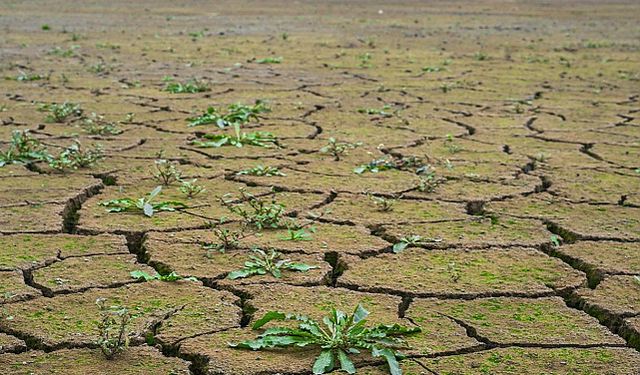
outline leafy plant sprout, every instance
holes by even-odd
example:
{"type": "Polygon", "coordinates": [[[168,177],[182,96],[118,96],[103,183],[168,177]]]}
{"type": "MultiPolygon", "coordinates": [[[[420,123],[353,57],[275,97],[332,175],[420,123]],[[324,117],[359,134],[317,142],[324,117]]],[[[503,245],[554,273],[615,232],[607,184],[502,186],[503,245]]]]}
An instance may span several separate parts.
{"type": "Polygon", "coordinates": [[[228,199],[228,195],[219,198],[221,204],[227,208],[231,212],[241,217],[246,225],[250,225],[254,226],[259,230],[266,228],[278,228],[282,226],[283,222],[283,218],[285,211],[285,205],[275,202],[275,196],[273,196],[270,202],[260,199],[242,188],[239,189],[241,196],[240,202],[228,199]]]}
{"type": "Polygon", "coordinates": [[[101,147],[97,145],[90,149],[84,149],[79,141],[75,140],[73,144],[60,153],[60,155],[56,158],[51,158],[47,161],[50,167],[59,171],[63,171],[69,169],[75,170],[90,167],[105,157],[101,147]]]}
{"type": "Polygon", "coordinates": [[[278,167],[274,167],[258,165],[258,166],[248,169],[242,170],[236,173],[236,175],[242,175],[263,176],[286,176],[286,174],[280,171],[278,167]]]}
{"type": "Polygon", "coordinates": [[[40,110],[50,112],[45,118],[45,122],[62,123],[68,119],[72,117],[80,117],[83,112],[79,104],[69,102],[65,102],[61,104],[45,104],[40,107],[40,110]]]}
{"type": "Polygon", "coordinates": [[[97,343],[105,357],[110,360],[127,349],[129,343],[128,330],[128,326],[131,318],[131,314],[127,308],[120,306],[108,306],[105,298],[97,298],[96,304],[100,310],[100,320],[98,324],[99,336],[97,343]]]}
{"type": "Polygon", "coordinates": [[[395,243],[392,248],[394,253],[399,253],[406,249],[409,246],[413,246],[417,247],[422,246],[428,243],[435,243],[443,241],[439,238],[425,238],[419,235],[410,235],[405,237],[400,238],[399,242],[395,243]]]}
{"type": "Polygon", "coordinates": [[[377,211],[382,212],[389,212],[393,210],[393,207],[397,201],[397,199],[393,199],[389,198],[375,196],[367,192],[367,196],[371,203],[373,204],[377,211]]]}
{"type": "Polygon", "coordinates": [[[287,227],[287,235],[279,238],[286,241],[312,241],[312,233],[315,233],[316,231],[315,227],[312,226],[307,229],[303,227],[287,227]]]}
{"type": "Polygon", "coordinates": [[[302,272],[306,272],[312,269],[319,268],[316,266],[312,266],[302,263],[295,263],[288,259],[282,259],[283,255],[272,248],[269,253],[257,248],[252,250],[255,255],[251,255],[249,260],[244,263],[244,268],[239,270],[230,272],[227,277],[228,279],[233,280],[240,278],[245,278],[256,275],[263,275],[270,274],[276,278],[281,278],[283,270],[302,272]]]}
{"type": "Polygon", "coordinates": [[[184,194],[189,200],[193,198],[201,193],[205,192],[207,190],[202,186],[197,184],[197,179],[193,179],[191,180],[180,180],[181,184],[179,188],[180,192],[184,194]]]}
{"type": "Polygon", "coordinates": [[[156,203],[153,202],[155,197],[161,192],[163,186],[158,186],[147,195],[136,200],[131,198],[123,198],[100,202],[99,205],[107,207],[107,212],[111,212],[115,213],[122,212],[141,212],[146,216],[151,218],[156,211],[174,211],[177,209],[188,208],[184,203],[177,201],[164,201],[156,203]]]}
{"type": "Polygon", "coordinates": [[[258,120],[258,115],[266,112],[270,112],[270,108],[262,100],[256,100],[255,105],[246,105],[239,103],[229,105],[227,109],[226,113],[222,113],[216,108],[211,106],[202,114],[196,117],[188,118],[189,123],[189,127],[205,125],[210,124],[214,124],[221,129],[237,124],[242,125],[254,120],[258,120]]]}
{"type": "Polygon", "coordinates": [[[282,63],[283,59],[280,55],[279,57],[268,57],[254,60],[258,64],[278,64],[282,63]]]}
{"type": "Polygon", "coordinates": [[[117,127],[115,123],[106,121],[104,116],[95,113],[91,113],[91,115],[82,119],[81,126],[86,133],[93,135],[105,136],[108,135],[118,135],[124,132],[117,127]]]}
{"type": "Polygon", "coordinates": [[[363,144],[360,142],[353,143],[345,142],[339,142],[334,138],[332,137],[328,139],[328,144],[320,149],[320,153],[329,154],[333,156],[335,161],[340,161],[340,156],[348,154],[348,150],[357,148],[363,144]]]}
{"type": "Polygon", "coordinates": [[[245,233],[245,228],[244,226],[239,230],[232,230],[225,228],[213,228],[213,233],[217,240],[217,243],[207,243],[203,244],[203,248],[207,250],[207,257],[210,257],[211,255],[210,251],[214,250],[224,254],[226,251],[239,248],[241,240],[249,235],[245,233]]]}
{"type": "Polygon", "coordinates": [[[255,350],[283,347],[318,347],[322,349],[315,361],[312,370],[314,374],[324,374],[330,372],[339,366],[341,370],[351,374],[357,373],[354,364],[349,357],[350,354],[358,354],[363,350],[369,351],[374,358],[382,358],[386,360],[391,375],[402,375],[402,371],[397,358],[405,358],[396,350],[408,348],[404,336],[411,335],[421,332],[419,327],[409,328],[397,324],[389,325],[380,324],[370,328],[366,327],[369,313],[359,303],[352,314],[348,315],[332,307],[330,314],[322,319],[322,324],[304,315],[282,313],[277,311],[269,311],[251,327],[255,330],[259,329],[271,321],[298,321],[298,328],[282,327],[268,328],[254,340],[249,340],[238,343],[230,343],[230,347],[255,350]]]}
{"type": "Polygon", "coordinates": [[[209,85],[203,82],[196,79],[192,79],[184,83],[178,82],[168,82],[163,90],[172,93],[197,93],[210,91],[209,85]]]}
{"type": "Polygon", "coordinates": [[[155,170],[152,176],[164,186],[170,186],[173,182],[180,181],[182,174],[175,165],[175,164],[165,159],[159,159],[155,161],[155,170]]]}
{"type": "Polygon", "coordinates": [[[280,147],[277,138],[272,133],[266,132],[254,132],[246,133],[240,131],[240,124],[234,124],[235,135],[219,134],[206,134],[201,137],[209,140],[207,141],[200,141],[198,140],[192,141],[192,144],[198,147],[209,148],[216,148],[224,146],[234,146],[240,148],[246,145],[268,148],[275,147],[280,147]]]}
{"type": "Polygon", "coordinates": [[[158,280],[168,282],[172,282],[181,280],[192,281],[199,281],[194,277],[184,277],[179,275],[174,272],[168,273],[170,274],[163,275],[156,273],[153,276],[144,271],[137,270],[130,272],[130,276],[134,279],[138,280],[151,281],[158,280]]]}
{"type": "Polygon", "coordinates": [[[454,154],[459,152],[463,150],[463,148],[457,144],[455,142],[454,138],[451,134],[447,134],[444,142],[445,146],[449,152],[450,153],[454,154]]]}
{"type": "Polygon", "coordinates": [[[31,136],[28,130],[21,131],[19,130],[13,130],[10,142],[8,149],[5,151],[0,151],[0,167],[9,164],[26,164],[38,161],[49,160],[51,157],[39,140],[31,136]]]}

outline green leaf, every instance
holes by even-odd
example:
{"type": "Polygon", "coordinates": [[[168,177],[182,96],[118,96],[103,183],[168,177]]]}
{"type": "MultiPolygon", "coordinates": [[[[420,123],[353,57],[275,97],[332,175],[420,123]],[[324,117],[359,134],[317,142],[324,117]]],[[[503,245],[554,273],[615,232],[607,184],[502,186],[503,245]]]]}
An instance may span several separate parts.
{"type": "Polygon", "coordinates": [[[154,209],[152,205],[146,202],[145,202],[143,207],[143,211],[145,216],[152,217],[154,212],[154,209]]]}
{"type": "Polygon", "coordinates": [[[373,347],[371,352],[373,357],[381,357],[385,358],[389,367],[390,373],[392,375],[402,375],[402,371],[394,353],[391,349],[385,348],[381,349],[373,347]]]}
{"type": "Polygon", "coordinates": [[[365,319],[369,314],[369,312],[360,304],[358,304],[354,312],[353,317],[353,323],[356,324],[365,319]]]}
{"type": "Polygon", "coordinates": [[[347,354],[342,350],[338,350],[338,358],[341,366],[341,370],[345,371],[350,374],[355,374],[356,370],[354,365],[352,361],[348,358],[347,354]]]}
{"type": "Polygon", "coordinates": [[[268,311],[263,317],[256,321],[252,327],[255,330],[260,328],[266,324],[271,321],[276,320],[282,321],[287,319],[287,315],[283,313],[276,311],[268,311]]]}
{"type": "Polygon", "coordinates": [[[151,281],[160,278],[156,275],[153,276],[148,274],[147,272],[137,270],[135,271],[130,272],[130,276],[133,278],[138,280],[143,279],[146,281],[151,281]]]}
{"type": "Polygon", "coordinates": [[[257,273],[257,269],[245,268],[242,269],[230,272],[227,276],[228,279],[233,280],[240,278],[245,278],[256,274],[257,273]]]}
{"type": "Polygon", "coordinates": [[[394,253],[399,253],[406,249],[408,245],[408,242],[402,241],[395,244],[394,244],[392,249],[394,253]]]}
{"type": "Polygon", "coordinates": [[[306,272],[312,269],[320,268],[317,266],[313,266],[302,263],[288,263],[283,266],[283,267],[289,270],[302,272],[306,272]]]}
{"type": "Polygon", "coordinates": [[[332,370],[335,366],[335,361],[333,353],[331,349],[324,349],[320,354],[315,361],[312,369],[314,374],[324,374],[332,370]]]}

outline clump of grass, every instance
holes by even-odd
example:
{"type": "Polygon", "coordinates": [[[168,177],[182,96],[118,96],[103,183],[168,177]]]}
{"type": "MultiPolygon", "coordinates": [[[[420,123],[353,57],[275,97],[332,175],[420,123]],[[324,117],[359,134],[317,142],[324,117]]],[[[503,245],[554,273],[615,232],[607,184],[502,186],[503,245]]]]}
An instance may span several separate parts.
{"type": "Polygon", "coordinates": [[[285,206],[275,200],[275,196],[268,200],[257,197],[242,188],[240,190],[241,197],[239,201],[231,199],[229,195],[225,195],[219,199],[222,205],[228,209],[232,213],[237,215],[243,219],[244,223],[248,226],[253,226],[260,230],[267,228],[278,228],[283,227],[284,221],[285,206]]]}
{"type": "Polygon", "coordinates": [[[79,104],[69,102],[65,102],[61,104],[45,104],[40,107],[40,111],[44,111],[49,113],[45,118],[45,122],[56,123],[64,123],[67,119],[81,116],[83,112],[79,104]]]}
{"type": "Polygon", "coordinates": [[[183,83],[179,82],[168,82],[163,90],[172,93],[197,93],[210,91],[209,85],[204,82],[200,81],[196,79],[192,79],[183,83]]]}

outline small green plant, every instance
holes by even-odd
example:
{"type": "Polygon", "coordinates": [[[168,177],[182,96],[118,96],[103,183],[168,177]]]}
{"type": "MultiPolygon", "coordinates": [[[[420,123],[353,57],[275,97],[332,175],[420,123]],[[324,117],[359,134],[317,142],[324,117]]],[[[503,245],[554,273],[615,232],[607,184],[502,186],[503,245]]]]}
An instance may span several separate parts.
{"type": "Polygon", "coordinates": [[[443,68],[438,66],[425,66],[427,67],[423,67],[422,70],[424,72],[431,73],[436,72],[440,72],[445,70],[447,70],[443,68]]]}
{"type": "Polygon", "coordinates": [[[244,268],[229,273],[227,278],[233,280],[240,278],[245,278],[257,275],[263,275],[270,274],[276,278],[282,278],[282,270],[304,272],[317,268],[316,266],[312,266],[302,263],[295,263],[288,259],[283,259],[282,254],[272,249],[268,253],[260,249],[252,249],[255,255],[251,255],[249,260],[244,263],[244,268]]]}
{"type": "Polygon", "coordinates": [[[8,79],[14,79],[17,81],[21,81],[23,82],[28,81],[47,80],[49,79],[49,75],[43,75],[35,73],[26,73],[22,71],[20,71],[18,75],[14,78],[8,77],[5,78],[8,79]]]}
{"type": "Polygon", "coordinates": [[[416,189],[421,192],[433,193],[442,182],[440,178],[438,178],[435,171],[431,166],[428,165],[421,169],[418,173],[419,180],[416,189]]]}
{"type": "Polygon", "coordinates": [[[130,276],[134,279],[138,280],[151,281],[158,280],[168,282],[172,282],[181,280],[192,281],[199,281],[194,277],[184,277],[179,275],[174,272],[168,273],[170,274],[163,275],[156,273],[153,276],[144,271],[137,270],[130,272],[130,276]]]}
{"type": "Polygon", "coordinates": [[[451,281],[455,283],[456,283],[460,280],[461,276],[460,270],[456,263],[454,262],[450,262],[449,264],[448,262],[447,270],[450,275],[451,281]]]}
{"type": "Polygon", "coordinates": [[[120,306],[108,306],[105,298],[97,298],[96,303],[100,311],[100,320],[98,323],[99,336],[97,343],[105,357],[108,359],[112,359],[117,355],[125,351],[129,345],[128,326],[131,318],[131,314],[127,308],[120,306]]]}
{"type": "Polygon", "coordinates": [[[155,161],[155,170],[153,173],[153,177],[164,186],[168,186],[177,181],[181,181],[182,174],[176,166],[176,165],[168,160],[164,159],[160,159],[155,161]]]}
{"type": "Polygon", "coordinates": [[[42,30],[45,31],[49,31],[51,29],[49,25],[47,24],[43,24],[41,27],[42,30]]]}
{"type": "Polygon", "coordinates": [[[422,331],[419,327],[409,328],[397,324],[391,325],[385,325],[381,324],[370,328],[366,327],[369,313],[359,303],[352,314],[348,315],[332,307],[330,314],[322,319],[324,327],[318,322],[304,315],[288,314],[276,311],[269,311],[251,327],[255,330],[259,329],[271,321],[299,321],[298,328],[283,327],[269,328],[255,339],[237,343],[229,343],[232,347],[255,350],[283,347],[320,347],[322,351],[314,362],[312,370],[314,374],[324,374],[336,369],[339,362],[340,369],[350,374],[356,374],[356,367],[349,358],[349,354],[359,354],[361,350],[368,350],[374,358],[385,358],[391,375],[402,375],[402,371],[397,359],[405,357],[396,351],[408,347],[403,337],[418,333],[422,331]]]}
{"type": "Polygon", "coordinates": [[[45,104],[40,107],[40,111],[45,111],[50,113],[45,117],[45,122],[56,123],[60,123],[64,122],[69,118],[76,117],[80,117],[83,112],[79,104],[69,102],[65,102],[61,104],[45,104]]]}
{"type": "Polygon", "coordinates": [[[207,141],[200,141],[198,140],[192,141],[192,144],[198,147],[209,148],[217,148],[225,146],[234,146],[240,148],[248,145],[266,148],[279,147],[278,139],[271,133],[267,132],[249,132],[251,133],[240,132],[240,124],[234,124],[235,135],[219,134],[206,134],[201,137],[209,140],[207,141]]]}
{"type": "Polygon", "coordinates": [[[179,188],[180,192],[184,194],[189,200],[196,196],[206,191],[206,189],[202,186],[197,184],[197,179],[193,179],[189,181],[187,180],[180,180],[181,184],[179,188]]]}
{"type": "Polygon", "coordinates": [[[367,194],[367,196],[377,211],[382,212],[388,212],[392,211],[397,199],[393,199],[389,198],[375,196],[371,194],[367,194]]]}
{"type": "Polygon", "coordinates": [[[47,54],[62,57],[71,57],[75,55],[75,50],[79,47],[77,46],[71,46],[70,48],[66,49],[56,46],[48,51],[47,54]]]}
{"type": "Polygon", "coordinates": [[[209,85],[203,82],[196,79],[192,79],[184,83],[176,82],[168,82],[163,90],[172,93],[197,93],[210,91],[209,85]]]}
{"type": "Polygon", "coordinates": [[[268,57],[260,59],[255,60],[256,63],[259,64],[278,64],[282,63],[283,59],[280,55],[279,57],[268,57]]]}
{"type": "Polygon", "coordinates": [[[554,234],[550,236],[550,240],[554,247],[559,247],[561,244],[561,237],[560,237],[557,235],[554,234]]]}
{"type": "Polygon", "coordinates": [[[226,207],[230,212],[241,217],[247,226],[252,225],[259,230],[266,228],[280,228],[283,224],[283,218],[285,211],[285,205],[277,203],[274,195],[270,201],[266,201],[247,192],[242,187],[240,190],[241,197],[240,202],[229,199],[229,195],[225,195],[219,199],[222,205],[226,207]]]}
{"type": "Polygon", "coordinates": [[[315,233],[316,229],[312,226],[308,228],[301,227],[292,227],[287,227],[287,235],[279,238],[286,241],[312,241],[312,233],[315,233]]]}
{"type": "MultiPolygon", "coordinates": [[[[241,240],[253,234],[246,231],[246,225],[242,225],[239,230],[232,230],[225,228],[213,227],[213,233],[217,240],[215,243],[207,243],[203,244],[203,248],[207,250],[207,257],[210,257],[210,251],[217,251],[223,253],[230,250],[239,248],[241,240]]],[[[224,221],[222,218],[221,223],[224,221]]]]}
{"type": "Polygon", "coordinates": [[[382,109],[368,108],[360,108],[356,111],[359,113],[371,115],[375,115],[385,117],[391,117],[394,115],[388,111],[392,108],[388,105],[384,105],[382,109]]]}
{"type": "Polygon", "coordinates": [[[48,163],[50,167],[59,171],[70,170],[68,169],[75,170],[85,168],[89,168],[104,158],[104,154],[100,145],[97,145],[92,148],[88,149],[83,148],[81,144],[78,140],[75,140],[73,144],[60,153],[60,155],[56,158],[49,158],[48,163]]]}
{"type": "Polygon", "coordinates": [[[425,238],[419,235],[410,235],[405,237],[400,238],[399,242],[395,243],[392,248],[394,253],[399,253],[406,249],[409,246],[414,246],[418,247],[424,245],[428,243],[435,243],[443,241],[439,238],[425,238]]]}
{"type": "Polygon", "coordinates": [[[123,131],[117,127],[117,126],[114,122],[110,122],[105,120],[104,116],[95,113],[91,113],[91,115],[87,117],[83,117],[82,121],[81,126],[86,133],[93,135],[105,136],[108,135],[120,135],[123,131]]]}
{"type": "Polygon", "coordinates": [[[26,164],[38,161],[48,160],[52,157],[46,150],[46,148],[36,139],[31,136],[28,130],[21,131],[15,129],[12,133],[12,137],[8,149],[5,151],[0,151],[0,167],[9,164],[26,164]]]}
{"type": "Polygon", "coordinates": [[[474,59],[478,61],[484,61],[488,60],[488,56],[486,53],[482,52],[477,52],[475,53],[474,54],[474,59]]]}
{"type": "Polygon", "coordinates": [[[453,154],[457,153],[463,150],[463,148],[457,144],[455,142],[454,138],[451,134],[447,134],[445,139],[444,144],[448,151],[453,154]]]}
{"type": "Polygon", "coordinates": [[[225,113],[221,113],[217,108],[211,106],[207,108],[206,112],[196,117],[188,118],[189,123],[189,127],[213,124],[222,129],[237,124],[242,125],[253,120],[258,120],[258,115],[261,113],[270,112],[270,108],[262,100],[257,100],[254,105],[246,105],[238,103],[230,105],[225,113]]]}
{"type": "Polygon", "coordinates": [[[188,208],[184,203],[177,201],[164,201],[156,203],[153,202],[154,198],[161,192],[163,186],[158,186],[147,195],[147,196],[136,199],[128,198],[123,198],[100,202],[99,205],[107,207],[107,212],[117,213],[120,212],[140,212],[148,217],[152,217],[156,211],[174,211],[177,209],[188,208]]]}
{"type": "Polygon", "coordinates": [[[362,68],[371,68],[372,66],[371,61],[373,56],[369,53],[365,53],[357,56],[358,61],[359,60],[361,69],[362,68]]]}
{"type": "Polygon", "coordinates": [[[286,176],[286,174],[281,172],[278,167],[272,167],[259,165],[249,169],[242,170],[236,173],[238,175],[266,176],[286,176]]]}
{"type": "Polygon", "coordinates": [[[353,143],[345,142],[339,142],[334,138],[332,137],[328,139],[328,144],[320,149],[320,153],[329,154],[333,156],[335,161],[340,161],[340,156],[348,154],[348,150],[357,148],[363,144],[360,142],[353,143]]]}
{"type": "Polygon", "coordinates": [[[379,159],[375,159],[367,164],[360,165],[354,169],[354,173],[361,174],[366,172],[377,173],[381,171],[392,169],[397,169],[396,163],[392,161],[387,158],[383,158],[379,159]]]}

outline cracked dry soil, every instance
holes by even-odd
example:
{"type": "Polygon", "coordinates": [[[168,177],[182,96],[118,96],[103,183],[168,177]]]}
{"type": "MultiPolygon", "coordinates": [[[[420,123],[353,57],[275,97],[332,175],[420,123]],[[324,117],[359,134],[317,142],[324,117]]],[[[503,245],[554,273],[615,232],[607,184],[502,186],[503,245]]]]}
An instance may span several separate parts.
{"type": "MultiPolygon", "coordinates": [[[[540,2],[510,1],[351,1],[347,2],[281,1],[50,1],[4,1],[0,7],[0,150],[7,151],[13,131],[27,131],[55,155],[77,138],[85,148],[99,143],[106,157],[89,167],[59,173],[42,161],[0,167],[0,374],[189,374],[194,375],[309,374],[317,350],[290,349],[255,352],[230,349],[226,343],[254,337],[249,325],[267,311],[277,309],[321,318],[332,306],[349,311],[358,302],[371,312],[371,322],[419,326],[423,332],[410,338],[402,365],[406,375],[518,374],[640,375],[640,220],[640,4],[633,0],[540,2]],[[218,197],[241,190],[283,204],[288,218],[314,223],[309,240],[289,241],[286,228],[264,230],[223,253],[202,247],[218,241],[209,224],[226,215],[222,229],[238,230],[241,217],[230,213],[218,197]],[[242,126],[244,132],[272,132],[280,147],[199,147],[192,142],[206,133],[234,135],[214,125],[188,127],[190,119],[212,106],[222,110],[233,103],[251,104],[262,99],[270,109],[242,126]],[[98,203],[112,199],[143,196],[158,185],[153,175],[157,158],[174,163],[186,179],[195,179],[207,190],[187,200],[175,182],[164,188],[157,200],[182,200],[188,208],[158,212],[150,218],[138,213],[109,213],[98,203]],[[131,309],[130,348],[112,360],[105,360],[97,345],[98,297],[131,309]],[[254,247],[277,249],[291,259],[318,266],[308,272],[230,280],[225,276],[241,267],[254,247]],[[46,122],[42,104],[78,103],[84,114],[46,122]],[[196,281],[137,281],[129,275],[134,270],[195,277],[196,281]],[[166,83],[194,80],[207,83],[207,92],[171,93],[164,90],[166,83]],[[398,168],[356,174],[353,169],[381,158],[398,168]],[[354,146],[337,158],[323,151],[331,138],[354,146]],[[103,117],[97,125],[114,125],[119,131],[99,134],[86,124],[92,113],[103,117]],[[237,174],[260,165],[278,168],[283,175],[237,174]],[[392,245],[415,234],[423,238],[396,255],[392,245]],[[427,165],[434,174],[426,181],[415,169],[427,165]]],[[[387,371],[380,361],[359,355],[355,360],[359,374],[380,375],[387,371]]]]}

